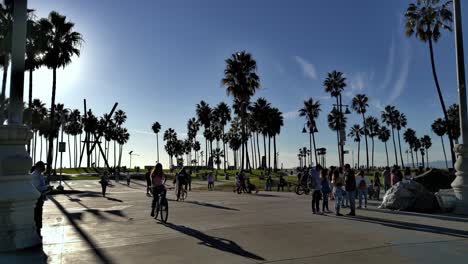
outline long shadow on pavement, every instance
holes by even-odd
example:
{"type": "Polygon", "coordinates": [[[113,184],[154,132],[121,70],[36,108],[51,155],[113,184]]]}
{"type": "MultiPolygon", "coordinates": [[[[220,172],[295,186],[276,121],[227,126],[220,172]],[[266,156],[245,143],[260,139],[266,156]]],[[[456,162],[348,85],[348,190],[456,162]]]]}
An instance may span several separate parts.
{"type": "Polygon", "coordinates": [[[188,203],[203,206],[218,209],[228,210],[235,211],[240,211],[239,209],[233,208],[217,205],[204,202],[192,201],[185,201],[185,203],[188,203]]]}
{"type": "Polygon", "coordinates": [[[336,217],[331,215],[328,217],[340,218],[344,218],[348,220],[355,221],[377,224],[383,225],[388,227],[409,230],[445,235],[462,238],[468,238],[468,231],[449,228],[421,224],[392,220],[385,219],[372,217],[363,216],[347,217],[336,217]]]}
{"type": "Polygon", "coordinates": [[[98,258],[99,259],[101,263],[107,264],[114,263],[110,257],[105,253],[98,248],[96,242],[78,225],[73,217],[71,217],[71,214],[67,212],[65,208],[57,201],[52,197],[48,198],[53,202],[60,211],[66,216],[68,220],[84,241],[89,245],[91,249],[98,258]]]}
{"type": "Polygon", "coordinates": [[[259,256],[245,250],[240,246],[236,243],[234,241],[209,235],[197,230],[185,226],[166,223],[165,226],[181,233],[192,237],[197,239],[201,241],[200,244],[222,251],[259,261],[265,261],[265,259],[259,256]]]}
{"type": "Polygon", "coordinates": [[[468,222],[468,217],[459,215],[457,216],[444,215],[430,214],[419,213],[404,211],[393,211],[386,209],[377,209],[369,208],[365,210],[374,212],[390,214],[401,215],[413,216],[418,217],[423,217],[436,219],[448,221],[461,222],[468,222]]]}

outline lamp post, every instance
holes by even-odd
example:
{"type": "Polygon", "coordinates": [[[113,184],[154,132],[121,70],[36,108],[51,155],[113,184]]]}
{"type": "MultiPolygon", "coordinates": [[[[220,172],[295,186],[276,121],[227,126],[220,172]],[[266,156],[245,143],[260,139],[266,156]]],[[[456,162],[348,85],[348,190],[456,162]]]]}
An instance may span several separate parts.
{"type": "MultiPolygon", "coordinates": [[[[344,132],[345,128],[345,124],[340,124],[340,128],[339,139],[339,146],[340,144],[339,151],[339,159],[341,164],[340,165],[342,168],[344,165],[344,147],[346,139],[346,133],[344,132]]],[[[333,104],[333,110],[331,111],[339,111],[340,113],[343,118],[346,113],[346,115],[351,114],[350,110],[349,109],[349,105],[343,104],[341,104],[341,98],[340,100],[340,104],[333,104]],[[347,107],[344,113],[343,112],[343,107],[347,107]]],[[[342,122],[341,118],[339,121],[342,122]]]]}
{"type": "Polygon", "coordinates": [[[13,24],[12,28],[10,98],[8,125],[0,124],[0,164],[0,185],[3,189],[0,193],[0,251],[12,250],[34,246],[40,243],[40,239],[36,232],[36,227],[34,221],[34,209],[36,201],[40,195],[36,189],[31,183],[31,177],[28,173],[32,160],[25,148],[33,134],[28,127],[23,125],[22,117],[23,113],[24,74],[25,64],[24,56],[25,52],[26,34],[27,0],[15,0],[13,7],[13,24]]]}
{"type": "Polygon", "coordinates": [[[63,137],[66,120],[66,114],[65,116],[66,111],[67,111],[71,112],[72,110],[68,108],[65,108],[63,112],[62,111],[60,119],[61,131],[61,138],[58,148],[59,146],[60,156],[60,174],[59,187],[58,185],[57,189],[63,190],[62,182],[63,180],[62,176],[63,166],[63,153],[66,149],[65,142],[64,144],[63,137]],[[62,148],[63,146],[63,150],[62,148]]]}
{"type": "MultiPolygon", "coordinates": [[[[315,133],[319,132],[318,131],[315,121],[316,120],[310,120],[305,123],[303,128],[302,133],[309,133],[309,142],[311,153],[312,151],[312,141],[314,146],[314,151],[313,151],[315,159],[315,163],[318,164],[317,154],[317,150],[315,148],[315,133]],[[307,131],[306,127],[308,127],[309,131],[307,131]]],[[[312,165],[312,155],[311,157],[310,155],[309,160],[310,165],[312,165]]]]}
{"type": "Polygon", "coordinates": [[[130,158],[130,162],[129,169],[133,168],[132,167],[132,156],[140,156],[137,154],[133,154],[133,151],[130,151],[129,154],[130,158]]]}
{"type": "Polygon", "coordinates": [[[468,214],[468,118],[467,107],[466,86],[464,62],[463,39],[462,32],[461,11],[460,0],[453,0],[454,10],[454,22],[455,41],[456,55],[457,73],[459,104],[460,125],[461,131],[461,139],[462,143],[456,145],[454,150],[457,154],[457,160],[455,164],[456,174],[456,178],[452,184],[457,201],[455,209],[455,212],[461,214],[468,214]]]}

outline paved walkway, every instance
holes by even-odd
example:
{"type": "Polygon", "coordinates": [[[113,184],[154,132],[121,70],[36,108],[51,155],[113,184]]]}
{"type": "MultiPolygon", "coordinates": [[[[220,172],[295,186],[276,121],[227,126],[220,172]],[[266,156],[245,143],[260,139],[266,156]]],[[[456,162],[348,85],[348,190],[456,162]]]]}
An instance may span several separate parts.
{"type": "Polygon", "coordinates": [[[43,236],[45,241],[42,249],[29,250],[8,254],[0,254],[0,263],[42,263],[72,263],[281,263],[417,263],[468,263],[468,218],[449,215],[430,215],[402,212],[395,212],[377,209],[377,202],[370,201],[368,210],[357,210],[358,217],[342,217],[311,215],[310,196],[298,196],[293,193],[261,192],[257,195],[238,195],[231,192],[191,191],[186,202],[174,202],[174,192],[169,192],[170,205],[169,224],[163,225],[149,216],[150,198],[146,196],[144,182],[136,181],[129,186],[118,184],[108,190],[108,199],[100,196],[100,187],[96,181],[71,181],[67,187],[87,192],[53,196],[45,204],[43,236]]]}

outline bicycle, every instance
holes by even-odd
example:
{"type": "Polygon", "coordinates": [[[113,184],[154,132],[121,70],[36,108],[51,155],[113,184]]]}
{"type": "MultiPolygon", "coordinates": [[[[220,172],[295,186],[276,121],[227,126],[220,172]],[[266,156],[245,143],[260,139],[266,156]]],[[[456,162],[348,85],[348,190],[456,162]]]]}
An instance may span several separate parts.
{"type": "Polygon", "coordinates": [[[160,220],[164,223],[166,223],[167,222],[169,210],[168,201],[165,194],[166,194],[166,190],[163,191],[165,192],[160,193],[157,198],[156,202],[155,213],[155,219],[158,219],[158,216],[160,216],[160,220]]]}
{"type": "Polygon", "coordinates": [[[304,184],[297,184],[295,188],[295,193],[298,195],[306,194],[307,196],[310,192],[310,190],[308,186],[304,184]]]}
{"type": "Polygon", "coordinates": [[[187,198],[188,194],[187,190],[184,187],[184,185],[182,185],[182,188],[180,192],[180,196],[178,196],[178,190],[179,192],[178,187],[179,189],[178,183],[175,188],[175,194],[178,199],[178,201],[183,201],[187,198]]]}

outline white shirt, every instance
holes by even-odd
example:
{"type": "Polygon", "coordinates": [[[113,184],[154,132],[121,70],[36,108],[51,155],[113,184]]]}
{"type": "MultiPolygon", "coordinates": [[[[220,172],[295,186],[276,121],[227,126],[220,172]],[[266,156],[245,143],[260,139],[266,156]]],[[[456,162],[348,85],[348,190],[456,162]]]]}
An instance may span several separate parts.
{"type": "Polygon", "coordinates": [[[45,184],[45,180],[42,174],[38,170],[34,170],[32,174],[33,178],[32,177],[32,182],[36,189],[41,193],[47,190],[47,185],[45,184]]]}

